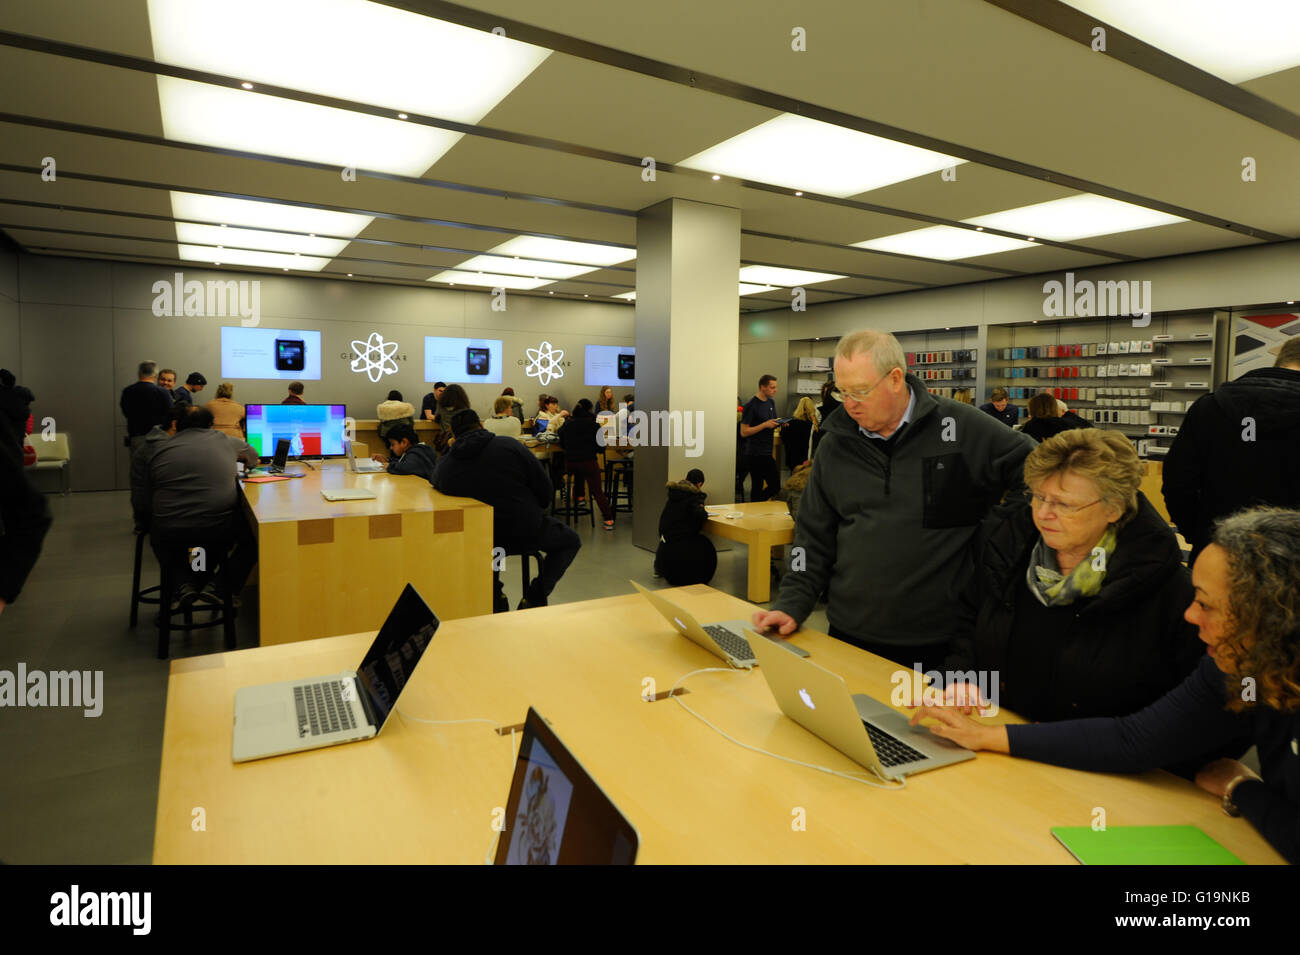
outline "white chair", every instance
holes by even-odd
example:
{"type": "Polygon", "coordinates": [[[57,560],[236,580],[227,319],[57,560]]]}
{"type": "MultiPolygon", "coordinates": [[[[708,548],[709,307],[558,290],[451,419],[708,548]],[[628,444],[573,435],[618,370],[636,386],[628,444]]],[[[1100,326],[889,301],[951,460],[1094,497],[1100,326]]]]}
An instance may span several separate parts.
{"type": "Polygon", "coordinates": [[[29,437],[29,441],[36,451],[38,461],[30,467],[34,470],[58,470],[60,474],[60,486],[63,494],[67,495],[70,490],[70,457],[68,439],[66,433],[56,433],[48,441],[37,431],[29,437]]]}

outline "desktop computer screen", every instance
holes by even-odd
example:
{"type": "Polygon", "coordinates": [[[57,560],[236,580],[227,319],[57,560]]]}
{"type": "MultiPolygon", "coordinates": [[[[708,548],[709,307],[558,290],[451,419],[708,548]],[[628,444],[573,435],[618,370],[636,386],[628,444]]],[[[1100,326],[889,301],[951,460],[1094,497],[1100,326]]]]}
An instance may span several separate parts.
{"type": "Polygon", "coordinates": [[[246,407],[247,441],[261,457],[272,457],[279,439],[289,439],[291,456],[334,456],[344,454],[344,423],[346,416],[346,405],[259,405],[251,404],[246,407]]]}

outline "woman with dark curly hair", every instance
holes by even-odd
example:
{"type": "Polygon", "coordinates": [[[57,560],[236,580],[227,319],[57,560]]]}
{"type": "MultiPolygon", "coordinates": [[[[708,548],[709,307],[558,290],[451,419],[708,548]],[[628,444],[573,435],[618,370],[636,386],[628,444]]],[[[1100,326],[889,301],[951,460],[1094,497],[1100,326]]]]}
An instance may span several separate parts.
{"type": "Polygon", "coordinates": [[[990,727],[961,714],[957,708],[923,704],[911,718],[936,717],[930,731],[969,749],[994,751],[1080,769],[1103,772],[1139,772],[1195,756],[1247,732],[1253,736],[1259,753],[1262,778],[1236,759],[1216,759],[1197,772],[1196,784],[1220,799],[1227,814],[1242,815],[1291,863],[1300,862],[1300,512],[1260,507],[1222,519],[1192,571],[1195,596],[1185,615],[1207,647],[1207,656],[1183,683],[1133,716],[990,727]]]}

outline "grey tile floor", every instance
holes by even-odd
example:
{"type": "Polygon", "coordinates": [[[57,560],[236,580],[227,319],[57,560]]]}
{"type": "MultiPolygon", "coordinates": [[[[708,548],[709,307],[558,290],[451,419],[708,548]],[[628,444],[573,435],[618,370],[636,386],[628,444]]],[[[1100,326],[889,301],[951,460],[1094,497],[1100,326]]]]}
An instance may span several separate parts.
{"type": "MultiPolygon", "coordinates": [[[[151,861],[169,663],[156,659],[152,612],[144,607],[138,627],[127,626],[134,540],[126,491],[49,496],[55,518],[40,560],[19,600],[0,615],[0,669],[14,671],[21,660],[29,670],[103,670],[103,715],[87,719],[79,708],[0,708],[0,861],[12,864],[146,864],[151,861]]],[[[627,525],[610,533],[583,525],[578,528],[585,545],[550,599],[555,604],[629,593],[629,578],[653,587],[652,555],[634,546],[627,525]]],[[[720,552],[715,588],[744,597],[747,551],[739,546],[720,552]]],[[[220,629],[173,636],[172,657],[222,651],[220,629]]],[[[256,646],[254,602],[245,603],[238,634],[238,647],[256,646]]],[[[504,579],[513,604],[519,600],[519,572],[513,558],[504,579]]],[[[144,580],[156,581],[156,565],[145,547],[144,580]]],[[[817,610],[807,625],[825,631],[824,610],[817,610]]]]}

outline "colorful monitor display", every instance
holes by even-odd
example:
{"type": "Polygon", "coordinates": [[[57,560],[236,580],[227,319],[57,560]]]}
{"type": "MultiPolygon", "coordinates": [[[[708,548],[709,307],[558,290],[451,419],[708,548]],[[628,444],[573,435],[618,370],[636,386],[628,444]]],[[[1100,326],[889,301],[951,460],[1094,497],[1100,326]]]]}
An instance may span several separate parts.
{"type": "Polygon", "coordinates": [[[346,414],[346,405],[259,405],[251,404],[246,407],[247,441],[261,457],[268,458],[274,454],[277,441],[283,438],[290,440],[290,455],[311,457],[344,455],[344,425],[346,414]]]}

